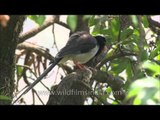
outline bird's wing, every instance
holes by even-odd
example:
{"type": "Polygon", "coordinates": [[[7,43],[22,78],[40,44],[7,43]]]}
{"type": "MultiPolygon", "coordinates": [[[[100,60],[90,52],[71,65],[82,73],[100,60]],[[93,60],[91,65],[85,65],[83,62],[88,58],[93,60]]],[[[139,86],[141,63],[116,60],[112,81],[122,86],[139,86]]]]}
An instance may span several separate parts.
{"type": "Polygon", "coordinates": [[[58,58],[62,58],[66,55],[73,54],[78,54],[87,52],[94,48],[97,44],[97,43],[96,39],[89,34],[84,32],[79,32],[77,33],[72,35],[69,39],[65,47],[60,50],[56,57],[58,58]]]}

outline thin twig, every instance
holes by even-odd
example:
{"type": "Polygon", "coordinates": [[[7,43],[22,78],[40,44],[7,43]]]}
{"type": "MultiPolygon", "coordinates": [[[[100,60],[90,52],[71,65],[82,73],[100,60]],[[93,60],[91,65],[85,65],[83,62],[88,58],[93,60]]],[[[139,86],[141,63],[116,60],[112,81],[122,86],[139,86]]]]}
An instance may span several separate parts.
{"type": "Polygon", "coordinates": [[[40,101],[42,104],[43,105],[45,105],[41,98],[40,97],[35,89],[34,88],[32,89],[37,96],[40,101]]]}
{"type": "Polygon", "coordinates": [[[28,39],[29,38],[33,37],[34,36],[40,32],[54,23],[55,23],[56,19],[57,21],[57,16],[54,16],[53,19],[47,21],[42,25],[38,27],[36,27],[23,34],[22,33],[19,37],[19,43],[21,43],[28,39]]]}
{"type": "Polygon", "coordinates": [[[58,67],[55,77],[54,85],[55,84],[56,84],[59,71],[59,67],[58,67]]]}
{"type": "Polygon", "coordinates": [[[27,84],[26,86],[19,91],[18,91],[14,94],[16,94],[14,97],[16,96],[21,92],[29,86],[27,84]]]}
{"type": "Polygon", "coordinates": [[[160,35],[160,23],[152,19],[151,16],[150,17],[148,14],[147,19],[149,23],[149,28],[158,35],[160,35]]]}
{"type": "Polygon", "coordinates": [[[70,27],[65,23],[61,21],[57,21],[54,23],[56,23],[68,29],[70,29],[70,27]]]}
{"type": "MultiPolygon", "coordinates": [[[[19,66],[27,68],[29,71],[30,69],[30,71],[36,78],[37,80],[37,76],[36,75],[29,66],[25,65],[21,65],[17,64],[16,66],[19,66]]],[[[50,90],[41,80],[40,82],[49,92],[50,90]]],[[[33,80],[35,79],[29,78],[33,80]]]]}
{"type": "Polygon", "coordinates": [[[53,40],[53,44],[56,48],[58,52],[59,51],[56,41],[56,39],[54,29],[54,23],[52,28],[53,40]]]}
{"type": "Polygon", "coordinates": [[[28,65],[24,65],[16,64],[16,66],[18,66],[26,68],[29,70],[30,70],[30,71],[37,79],[37,76],[36,75],[28,65]]]}
{"type": "Polygon", "coordinates": [[[32,96],[33,106],[35,103],[35,99],[34,90],[32,88],[32,96]]]}
{"type": "Polygon", "coordinates": [[[53,60],[55,58],[49,53],[48,49],[46,49],[40,46],[36,45],[32,43],[26,42],[22,42],[24,43],[18,44],[17,49],[18,49],[22,50],[20,49],[30,50],[32,52],[34,52],[50,60],[53,60]]]}

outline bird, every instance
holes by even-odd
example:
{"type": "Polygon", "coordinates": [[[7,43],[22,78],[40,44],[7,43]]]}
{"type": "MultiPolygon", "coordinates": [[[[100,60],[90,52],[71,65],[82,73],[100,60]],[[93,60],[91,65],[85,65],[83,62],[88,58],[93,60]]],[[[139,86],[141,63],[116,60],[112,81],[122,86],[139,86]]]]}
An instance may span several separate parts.
{"type": "Polygon", "coordinates": [[[95,36],[93,36],[87,32],[85,31],[79,31],[81,32],[77,32],[71,35],[68,41],[64,47],[59,51],[55,57],[54,61],[53,61],[50,63],[55,65],[59,64],[62,64],[69,60],[72,60],[77,67],[81,69],[83,69],[84,65],[82,65],[86,63],[94,57],[98,56],[103,50],[105,48],[105,44],[106,40],[105,37],[99,35],[95,36]]]}
{"type": "Polygon", "coordinates": [[[80,69],[84,69],[84,64],[88,62],[93,58],[98,56],[103,50],[105,47],[106,40],[105,37],[99,35],[95,36],[93,36],[87,32],[85,31],[79,31],[74,33],[73,33],[69,38],[66,44],[56,55],[54,61],[52,61],[50,62],[50,66],[32,83],[29,87],[22,92],[20,96],[13,101],[13,105],[16,101],[18,101],[21,96],[25,94],[37,84],[41,80],[58,64],[62,64],[69,60],[72,60],[76,66],[80,69]]]}

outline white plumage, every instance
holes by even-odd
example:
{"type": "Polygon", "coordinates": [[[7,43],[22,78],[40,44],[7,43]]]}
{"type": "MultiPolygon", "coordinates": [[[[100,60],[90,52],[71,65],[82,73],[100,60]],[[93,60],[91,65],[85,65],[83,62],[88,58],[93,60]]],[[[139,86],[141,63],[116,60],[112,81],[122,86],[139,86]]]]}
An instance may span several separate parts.
{"type": "Polygon", "coordinates": [[[97,51],[98,51],[99,47],[97,44],[96,47],[95,47],[88,52],[87,53],[73,54],[68,55],[64,56],[64,58],[59,62],[60,64],[63,63],[67,62],[68,60],[72,60],[72,61],[80,63],[78,64],[83,64],[87,62],[96,55],[97,51]]]}

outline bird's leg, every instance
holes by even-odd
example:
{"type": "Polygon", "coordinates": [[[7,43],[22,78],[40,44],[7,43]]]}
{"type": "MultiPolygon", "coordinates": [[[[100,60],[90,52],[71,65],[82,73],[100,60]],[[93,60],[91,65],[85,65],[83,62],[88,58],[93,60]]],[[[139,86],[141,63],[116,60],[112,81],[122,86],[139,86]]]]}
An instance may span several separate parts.
{"type": "Polygon", "coordinates": [[[85,66],[81,64],[76,64],[76,65],[79,69],[83,70],[85,66]]]}
{"type": "Polygon", "coordinates": [[[74,62],[75,66],[81,70],[84,70],[85,69],[85,65],[79,63],[75,61],[74,62]]]}

